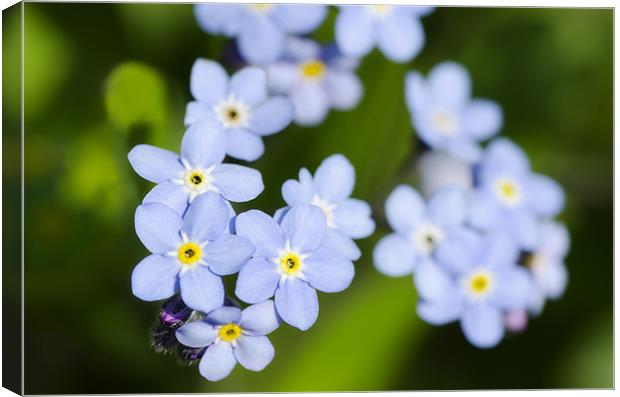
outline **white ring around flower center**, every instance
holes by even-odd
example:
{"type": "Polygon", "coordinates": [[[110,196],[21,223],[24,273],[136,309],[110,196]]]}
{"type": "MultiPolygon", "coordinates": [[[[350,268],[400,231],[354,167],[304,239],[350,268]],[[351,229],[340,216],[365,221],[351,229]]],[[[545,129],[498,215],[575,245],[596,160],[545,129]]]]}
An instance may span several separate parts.
{"type": "Polygon", "coordinates": [[[226,128],[245,128],[249,126],[250,108],[245,102],[238,100],[232,96],[230,96],[226,99],[221,101],[214,106],[213,110],[219,122],[226,128]]]}
{"type": "Polygon", "coordinates": [[[419,225],[411,234],[411,239],[418,250],[425,255],[429,255],[440,241],[446,236],[442,228],[432,223],[428,222],[419,225]]]}
{"type": "Polygon", "coordinates": [[[311,204],[316,206],[320,208],[325,216],[326,220],[327,226],[331,228],[335,228],[336,226],[334,222],[334,217],[333,212],[337,205],[330,203],[319,196],[315,195],[312,200],[311,204]]]}
{"type": "Polygon", "coordinates": [[[458,127],[458,123],[455,116],[448,112],[442,111],[438,111],[433,114],[432,119],[432,123],[436,130],[443,135],[450,136],[454,135],[457,131],[458,127]]]}
{"type": "Polygon", "coordinates": [[[492,273],[485,269],[481,268],[471,273],[462,279],[462,284],[466,296],[473,301],[477,301],[486,297],[492,292],[495,286],[494,278],[492,273]]]}
{"type": "Polygon", "coordinates": [[[515,206],[519,204],[522,200],[522,196],[520,187],[518,183],[511,178],[507,177],[499,177],[494,183],[494,189],[495,193],[501,202],[508,206],[515,206]]]}

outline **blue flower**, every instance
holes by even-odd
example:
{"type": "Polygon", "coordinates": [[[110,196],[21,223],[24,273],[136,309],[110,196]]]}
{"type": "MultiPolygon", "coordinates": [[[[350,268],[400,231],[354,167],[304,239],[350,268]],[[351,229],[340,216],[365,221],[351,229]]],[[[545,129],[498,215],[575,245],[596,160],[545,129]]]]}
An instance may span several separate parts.
{"type": "Polygon", "coordinates": [[[530,253],[526,255],[523,263],[529,270],[532,275],[534,282],[534,287],[532,297],[529,308],[534,314],[541,314],[546,299],[557,299],[561,297],[566,287],[568,280],[568,275],[566,267],[564,263],[564,259],[568,252],[570,244],[570,238],[567,228],[562,224],[549,220],[544,220],[539,223],[540,233],[540,239],[535,249],[530,253]]]}
{"type": "Polygon", "coordinates": [[[227,205],[217,194],[210,192],[202,195],[193,202],[182,219],[176,211],[160,203],[151,203],[140,205],[135,212],[135,229],[140,240],[152,254],[143,259],[134,269],[131,276],[132,290],[135,296],[146,301],[153,301],[167,299],[179,291],[185,304],[193,309],[208,312],[222,305],[224,301],[224,288],[220,276],[237,273],[254,252],[254,247],[247,239],[227,233],[230,214],[227,205]]]}
{"type": "Polygon", "coordinates": [[[417,308],[418,315],[424,320],[434,325],[441,325],[459,320],[465,336],[472,344],[480,348],[489,348],[498,344],[505,333],[505,316],[509,311],[526,308],[530,296],[532,285],[531,278],[526,270],[517,264],[519,250],[513,239],[506,233],[495,231],[484,236],[463,229],[458,235],[452,235],[438,248],[436,260],[424,261],[415,271],[414,280],[420,299],[417,308]]]}
{"type": "Polygon", "coordinates": [[[325,119],[330,109],[347,110],[356,106],[362,97],[363,91],[363,86],[354,71],[357,66],[357,61],[343,57],[339,52],[335,51],[333,46],[329,46],[322,49],[316,42],[306,39],[290,38],[287,42],[286,50],[284,56],[280,61],[267,65],[268,81],[271,92],[288,95],[295,108],[294,120],[297,124],[307,126],[317,125],[325,119]]]}
{"type": "Polygon", "coordinates": [[[176,333],[177,340],[183,345],[194,348],[206,348],[199,365],[199,370],[202,376],[211,381],[218,381],[228,376],[235,366],[237,362],[247,369],[253,371],[262,371],[272,360],[276,352],[266,335],[278,328],[279,323],[272,300],[246,307],[243,311],[235,307],[225,306],[210,312],[203,320],[191,322],[181,327],[176,333]]]}
{"type": "Polygon", "coordinates": [[[195,101],[188,103],[185,118],[185,124],[190,125],[208,119],[216,119],[225,133],[226,141],[226,155],[246,161],[254,161],[264,153],[264,146],[261,137],[275,134],[288,126],[293,118],[293,105],[287,98],[279,96],[268,96],[265,70],[255,67],[247,67],[237,72],[229,79],[227,73],[218,63],[203,59],[198,59],[191,68],[190,89],[195,101]]]}
{"type": "Polygon", "coordinates": [[[197,4],[195,8],[195,13],[198,23],[202,29],[211,34],[218,34],[237,39],[237,46],[240,53],[247,62],[254,64],[263,64],[275,61],[283,52],[287,35],[308,34],[315,30],[323,21],[327,13],[327,5],[295,5],[273,4],[197,4]]]}
{"type": "Polygon", "coordinates": [[[440,189],[447,186],[459,187],[468,191],[473,189],[473,168],[471,164],[445,152],[439,151],[429,150],[420,155],[417,166],[418,173],[420,177],[420,190],[425,196],[429,196],[440,189]]]}
{"type": "Polygon", "coordinates": [[[379,271],[389,276],[402,276],[413,273],[419,264],[433,257],[437,248],[443,244],[444,239],[454,232],[463,229],[467,208],[467,197],[463,189],[447,187],[438,191],[430,197],[427,204],[415,189],[406,185],[400,185],[389,195],[385,205],[387,219],[394,232],[382,238],[377,244],[374,250],[374,264],[379,271]]]}
{"type": "Polygon", "coordinates": [[[181,148],[181,156],[169,151],[145,144],[135,146],[128,154],[129,161],[136,172],[144,178],[157,184],[144,198],[143,203],[159,202],[165,204],[182,215],[195,198],[210,191],[219,193],[225,199],[236,202],[242,202],[251,200],[258,196],[264,188],[261,175],[257,170],[234,164],[220,164],[225,156],[225,136],[216,121],[209,120],[190,126],[183,138],[181,148]]]}
{"type": "Polygon", "coordinates": [[[243,267],[238,276],[235,294],[246,303],[256,303],[261,302],[275,295],[275,305],[279,316],[287,323],[302,330],[308,330],[317,319],[319,307],[316,289],[325,292],[338,292],[348,288],[354,276],[354,267],[351,261],[338,252],[322,245],[327,226],[324,215],[316,206],[302,204],[293,207],[285,214],[279,224],[271,217],[257,210],[251,210],[236,216],[236,230],[239,236],[246,237],[255,245],[256,251],[252,259],[243,267]]]}
{"type": "Polygon", "coordinates": [[[488,148],[475,176],[477,187],[473,194],[470,216],[470,223],[483,231],[500,227],[507,228],[515,237],[524,250],[533,250],[540,239],[537,221],[540,217],[553,217],[561,211],[564,205],[564,193],[561,187],[553,180],[543,175],[532,173],[527,155],[517,146],[507,139],[497,139],[489,144],[488,148]]]}
{"type": "Polygon", "coordinates": [[[503,125],[503,117],[501,109],[496,103],[485,99],[471,99],[471,84],[469,74],[461,65],[451,62],[443,62],[432,69],[426,80],[417,72],[411,72],[407,74],[405,86],[407,105],[411,114],[412,122],[420,138],[432,149],[446,151],[458,157],[470,162],[478,161],[481,155],[481,151],[478,142],[497,134],[503,125]]]}
{"type": "Polygon", "coordinates": [[[340,154],[335,154],[325,159],[317,169],[314,178],[306,168],[302,168],[299,172],[299,180],[287,180],[282,187],[282,195],[288,206],[294,206],[300,204],[312,204],[321,209],[326,218],[327,230],[324,241],[324,245],[339,251],[350,259],[355,260],[359,259],[361,252],[352,239],[366,238],[375,231],[375,222],[370,218],[371,208],[367,203],[358,199],[350,198],[355,182],[355,170],[346,157],[340,154]]]}
{"type": "Polygon", "coordinates": [[[386,57],[395,62],[404,63],[413,59],[424,46],[425,37],[423,28],[419,18],[433,11],[432,7],[373,5],[355,6],[345,5],[340,7],[340,11],[335,23],[335,35],[337,44],[344,54],[353,57],[362,57],[369,53],[376,45],[386,57]]]}

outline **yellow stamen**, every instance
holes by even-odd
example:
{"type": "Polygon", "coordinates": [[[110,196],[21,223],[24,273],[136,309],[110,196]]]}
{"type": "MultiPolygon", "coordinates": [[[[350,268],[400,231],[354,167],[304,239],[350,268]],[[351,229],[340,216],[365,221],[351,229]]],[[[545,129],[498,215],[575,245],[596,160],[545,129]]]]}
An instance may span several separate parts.
{"type": "Polygon", "coordinates": [[[313,79],[317,80],[322,78],[326,72],[326,68],[324,63],[318,60],[311,60],[306,62],[301,65],[301,72],[304,77],[309,79],[313,79]]]}
{"type": "Polygon", "coordinates": [[[299,272],[301,268],[302,263],[301,259],[296,253],[289,252],[284,255],[280,257],[280,266],[284,273],[289,275],[293,275],[299,272]]]}
{"type": "Polygon", "coordinates": [[[483,271],[481,271],[474,274],[469,278],[468,282],[468,286],[471,293],[476,296],[486,295],[490,290],[492,286],[492,279],[490,274],[483,271]]]}
{"type": "Polygon", "coordinates": [[[202,255],[202,251],[201,247],[197,244],[193,242],[188,242],[181,245],[178,249],[178,258],[180,262],[184,265],[194,265],[200,260],[202,255]]]}
{"type": "Polygon", "coordinates": [[[224,341],[230,342],[233,341],[241,336],[241,329],[238,325],[233,323],[228,324],[224,325],[219,329],[219,338],[224,341]]]}

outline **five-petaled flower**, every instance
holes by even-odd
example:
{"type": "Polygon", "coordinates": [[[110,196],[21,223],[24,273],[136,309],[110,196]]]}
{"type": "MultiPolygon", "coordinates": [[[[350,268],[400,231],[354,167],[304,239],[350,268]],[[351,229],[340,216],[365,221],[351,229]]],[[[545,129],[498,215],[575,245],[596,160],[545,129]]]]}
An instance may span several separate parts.
{"type": "Polygon", "coordinates": [[[339,251],[352,260],[359,259],[361,252],[353,240],[370,236],[375,231],[375,224],[371,217],[371,208],[366,202],[350,197],[355,183],[355,169],[343,154],[335,154],[325,159],[317,169],[314,178],[306,168],[302,168],[299,172],[299,180],[287,180],[282,187],[282,195],[286,203],[290,206],[301,204],[313,204],[322,210],[326,218],[327,230],[323,244],[339,251]]]}
{"type": "Polygon", "coordinates": [[[209,192],[194,200],[183,218],[176,212],[162,203],[149,203],[138,206],[135,215],[135,229],[140,240],[152,254],[142,260],[133,270],[131,280],[133,294],[144,301],[155,301],[169,298],[179,291],[184,303],[193,309],[208,313],[224,304],[224,287],[220,276],[234,274],[243,266],[254,252],[251,242],[244,238],[227,233],[230,216],[228,205],[216,194],[209,192]]]}
{"type": "Polygon", "coordinates": [[[256,67],[247,67],[237,72],[229,78],[223,67],[215,62],[199,58],[193,65],[190,80],[190,90],[195,100],[187,104],[185,124],[189,125],[208,119],[216,119],[225,133],[226,145],[226,155],[246,161],[253,161],[262,156],[264,149],[262,137],[274,134],[281,131],[289,125],[293,117],[293,105],[287,98],[280,96],[269,96],[267,90],[267,78],[264,70],[256,67]]]}
{"type": "Polygon", "coordinates": [[[222,164],[225,154],[226,141],[224,133],[215,120],[207,120],[190,126],[183,138],[181,148],[181,156],[167,150],[144,144],[137,145],[128,154],[129,161],[136,172],[144,178],[157,184],[144,198],[143,203],[159,202],[165,204],[182,215],[195,198],[207,192],[217,192],[228,201],[241,202],[252,200],[260,194],[264,188],[261,175],[257,170],[235,164],[222,164]]]}
{"type": "Polygon", "coordinates": [[[199,370],[202,376],[211,381],[218,381],[228,376],[235,366],[237,362],[247,369],[254,371],[261,371],[272,361],[275,351],[266,335],[278,328],[279,324],[273,301],[269,300],[261,303],[249,306],[243,310],[229,306],[224,306],[209,313],[203,320],[191,322],[186,324],[176,331],[177,340],[183,345],[194,348],[206,348],[199,365],[199,370]]]}
{"type": "Polygon", "coordinates": [[[316,290],[327,292],[338,292],[348,288],[354,276],[354,264],[339,252],[324,246],[323,242],[327,227],[325,217],[320,209],[313,205],[301,204],[293,207],[285,214],[278,225],[275,219],[260,211],[250,210],[237,216],[235,225],[237,234],[250,240],[256,249],[253,257],[240,271],[237,281],[235,293],[239,298],[248,303],[259,303],[275,295],[275,305],[279,316],[287,323],[302,330],[308,330],[317,319],[319,308],[316,290]]]}

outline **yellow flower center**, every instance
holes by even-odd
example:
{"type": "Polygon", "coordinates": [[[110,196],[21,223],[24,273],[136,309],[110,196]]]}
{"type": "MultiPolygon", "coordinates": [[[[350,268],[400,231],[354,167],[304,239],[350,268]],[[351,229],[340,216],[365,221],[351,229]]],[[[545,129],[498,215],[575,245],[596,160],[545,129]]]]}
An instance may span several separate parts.
{"type": "Polygon", "coordinates": [[[305,78],[310,79],[316,80],[321,79],[324,75],[326,71],[326,67],[324,63],[318,60],[311,60],[306,62],[301,65],[301,73],[305,78]]]}
{"type": "Polygon", "coordinates": [[[191,186],[195,187],[199,187],[204,181],[205,183],[206,178],[203,172],[198,170],[194,170],[192,171],[187,173],[186,178],[187,183],[191,186]]]}
{"type": "Polygon", "coordinates": [[[221,101],[214,106],[214,111],[218,120],[220,121],[225,128],[230,128],[247,127],[248,125],[250,113],[250,109],[247,104],[231,96],[221,101]]]}
{"type": "Polygon", "coordinates": [[[230,342],[233,341],[241,336],[241,329],[238,325],[233,323],[228,324],[224,325],[219,329],[219,338],[224,341],[230,342]]]}
{"type": "Polygon", "coordinates": [[[254,4],[248,4],[247,6],[251,9],[257,12],[264,13],[265,13],[270,10],[274,6],[271,4],[260,3],[256,3],[254,4]]]}
{"type": "Polygon", "coordinates": [[[390,11],[391,6],[389,5],[369,5],[368,7],[373,14],[383,15],[390,11]]]}
{"type": "Polygon", "coordinates": [[[468,288],[470,293],[475,297],[480,297],[485,295],[489,293],[492,287],[492,279],[491,274],[485,271],[479,271],[470,276],[467,283],[468,288]]]}
{"type": "Polygon", "coordinates": [[[280,266],[283,272],[289,275],[293,275],[299,272],[301,268],[302,264],[301,258],[296,253],[289,252],[280,257],[280,266]]]}
{"type": "Polygon", "coordinates": [[[496,191],[501,200],[507,204],[511,205],[515,205],[520,201],[521,197],[519,187],[514,181],[507,179],[501,179],[496,182],[496,191]]]}
{"type": "Polygon", "coordinates": [[[178,249],[178,258],[180,262],[184,265],[193,265],[197,263],[201,259],[202,253],[202,248],[197,244],[193,242],[188,242],[181,245],[178,249]]]}

